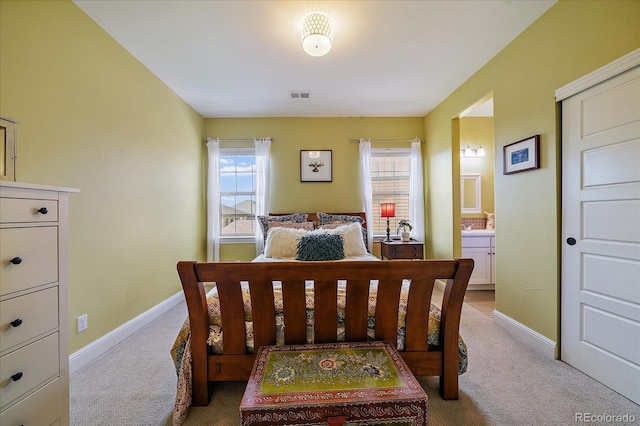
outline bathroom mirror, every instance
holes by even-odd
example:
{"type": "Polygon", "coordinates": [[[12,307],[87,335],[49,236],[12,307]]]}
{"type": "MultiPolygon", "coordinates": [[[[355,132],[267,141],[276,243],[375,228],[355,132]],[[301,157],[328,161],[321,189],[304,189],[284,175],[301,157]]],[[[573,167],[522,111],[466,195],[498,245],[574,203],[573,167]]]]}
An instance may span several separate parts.
{"type": "Polygon", "coordinates": [[[481,175],[478,173],[463,173],[460,180],[461,186],[460,190],[461,196],[461,213],[482,213],[481,202],[481,175]]]}

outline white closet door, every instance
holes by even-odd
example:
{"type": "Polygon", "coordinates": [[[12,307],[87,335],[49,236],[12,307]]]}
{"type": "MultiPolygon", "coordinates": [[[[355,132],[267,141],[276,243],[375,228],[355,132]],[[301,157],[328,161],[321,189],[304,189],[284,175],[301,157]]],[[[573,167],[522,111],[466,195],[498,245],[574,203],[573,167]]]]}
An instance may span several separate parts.
{"type": "Polygon", "coordinates": [[[563,360],[635,402],[640,404],[640,67],[636,67],[562,101],[563,118],[562,229],[561,356],[563,360]]]}

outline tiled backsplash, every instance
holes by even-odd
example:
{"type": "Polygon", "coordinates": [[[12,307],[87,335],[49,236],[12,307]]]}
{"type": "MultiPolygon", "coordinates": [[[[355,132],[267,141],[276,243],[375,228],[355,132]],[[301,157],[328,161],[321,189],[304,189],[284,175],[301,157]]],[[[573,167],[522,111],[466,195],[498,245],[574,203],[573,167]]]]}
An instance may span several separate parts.
{"type": "Polygon", "coordinates": [[[465,227],[466,229],[470,224],[472,227],[472,229],[485,229],[486,225],[486,218],[461,218],[461,222],[465,227]]]}

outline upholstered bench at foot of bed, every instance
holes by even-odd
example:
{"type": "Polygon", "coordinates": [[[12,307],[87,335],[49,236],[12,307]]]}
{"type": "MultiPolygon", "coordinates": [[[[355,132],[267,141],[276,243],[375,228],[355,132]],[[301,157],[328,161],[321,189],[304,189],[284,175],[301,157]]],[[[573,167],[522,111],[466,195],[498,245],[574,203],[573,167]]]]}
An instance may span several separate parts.
{"type": "Polygon", "coordinates": [[[355,342],[351,343],[333,343],[308,345],[264,346],[260,349],[240,405],[241,425],[246,426],[299,425],[303,419],[306,424],[319,424],[341,425],[356,422],[360,424],[410,424],[414,426],[426,426],[428,398],[421,386],[409,370],[402,358],[389,342],[355,342]]]}

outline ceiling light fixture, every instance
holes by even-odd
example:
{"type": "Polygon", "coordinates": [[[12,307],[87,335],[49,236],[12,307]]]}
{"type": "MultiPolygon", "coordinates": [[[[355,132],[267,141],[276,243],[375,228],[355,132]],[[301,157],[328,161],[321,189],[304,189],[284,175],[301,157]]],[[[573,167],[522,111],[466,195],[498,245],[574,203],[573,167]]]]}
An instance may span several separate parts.
{"type": "Polygon", "coordinates": [[[332,28],[331,21],[327,15],[318,12],[314,12],[306,16],[303,22],[302,37],[302,45],[305,52],[312,56],[322,56],[326,54],[331,50],[332,44],[332,28]]]}

